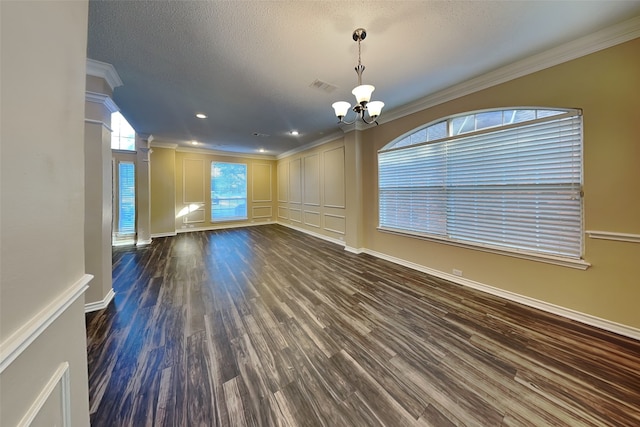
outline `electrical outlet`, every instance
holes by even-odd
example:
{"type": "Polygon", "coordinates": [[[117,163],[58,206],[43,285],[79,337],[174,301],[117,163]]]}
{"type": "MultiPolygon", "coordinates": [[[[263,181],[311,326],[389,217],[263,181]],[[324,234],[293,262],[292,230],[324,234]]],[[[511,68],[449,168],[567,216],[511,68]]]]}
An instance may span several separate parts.
{"type": "Polygon", "coordinates": [[[463,274],[462,270],[454,269],[453,268],[453,273],[454,275],[462,277],[463,275],[463,274]]]}

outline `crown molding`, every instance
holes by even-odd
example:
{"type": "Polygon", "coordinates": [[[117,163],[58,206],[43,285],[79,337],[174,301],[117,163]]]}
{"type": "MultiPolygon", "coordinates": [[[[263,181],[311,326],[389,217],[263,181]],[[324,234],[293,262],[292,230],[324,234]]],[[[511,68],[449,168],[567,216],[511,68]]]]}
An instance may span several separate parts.
{"type": "Polygon", "coordinates": [[[228,157],[245,158],[251,159],[268,160],[275,160],[276,158],[270,155],[265,155],[249,154],[238,152],[230,152],[213,150],[202,148],[198,148],[184,147],[178,146],[176,149],[177,152],[195,153],[211,155],[228,157]]]}
{"type": "Polygon", "coordinates": [[[112,91],[113,91],[115,87],[122,86],[123,83],[113,65],[91,59],[87,59],[86,70],[87,75],[99,77],[104,79],[109,85],[112,91]]]}
{"type": "Polygon", "coordinates": [[[157,141],[153,141],[148,145],[153,148],[161,148],[174,149],[174,150],[178,148],[178,144],[157,141]]]}
{"type": "Polygon", "coordinates": [[[119,109],[112,99],[107,95],[99,93],[91,92],[87,91],[85,94],[85,101],[104,105],[108,109],[111,114],[115,112],[120,110],[119,109]]]}
{"type": "Polygon", "coordinates": [[[634,39],[640,37],[640,16],[638,16],[580,38],[518,61],[432,94],[382,115],[378,122],[383,124],[432,107],[529,74],[567,62],[634,39]]]}
{"type": "Polygon", "coordinates": [[[345,133],[349,132],[351,129],[345,130],[337,131],[320,139],[313,142],[293,149],[280,154],[275,157],[278,160],[285,158],[300,152],[308,150],[326,143],[331,142],[343,137],[345,133]]]}

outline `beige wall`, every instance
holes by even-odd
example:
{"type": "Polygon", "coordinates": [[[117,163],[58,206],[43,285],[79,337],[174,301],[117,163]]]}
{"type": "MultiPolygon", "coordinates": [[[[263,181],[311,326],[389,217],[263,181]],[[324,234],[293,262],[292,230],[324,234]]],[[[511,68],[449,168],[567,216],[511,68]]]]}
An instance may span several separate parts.
{"type": "Polygon", "coordinates": [[[169,148],[162,148],[156,146],[152,148],[150,167],[151,192],[151,232],[152,236],[172,235],[176,232],[175,225],[175,193],[176,189],[175,172],[175,149],[169,148]]]}
{"type": "MultiPolygon", "coordinates": [[[[455,114],[482,109],[521,106],[580,108],[584,111],[584,206],[585,230],[640,234],[640,153],[638,112],[640,108],[640,38],[632,41],[447,102],[411,115],[362,131],[348,132],[343,138],[279,159],[274,169],[274,217],[280,223],[344,243],[347,249],[371,251],[421,266],[425,269],[451,275],[454,269],[463,271],[463,280],[494,288],[498,293],[515,294],[531,301],[539,301],[549,308],[556,306],[566,313],[576,312],[583,319],[593,319],[592,323],[635,328],[640,328],[640,311],[636,308],[640,297],[640,282],[634,268],[640,259],[640,245],[636,243],[594,239],[584,236],[585,260],[592,265],[586,271],[386,233],[378,231],[377,178],[377,150],[396,138],[428,122],[455,114]]],[[[213,157],[199,154],[175,153],[175,213],[183,208],[183,163],[206,168],[213,157]]],[[[152,199],[152,224],[159,224],[158,218],[168,221],[152,199]]],[[[205,183],[193,191],[208,191],[205,183]]],[[[179,220],[174,224],[178,228],[184,225],[179,220]]],[[[204,215],[208,219],[208,204],[204,215]]]]}
{"type": "Polygon", "coordinates": [[[151,157],[151,223],[152,235],[169,235],[176,232],[255,224],[275,221],[276,211],[276,161],[267,158],[215,155],[200,150],[176,149],[153,146],[151,157]],[[247,221],[211,222],[211,196],[210,173],[212,161],[247,164],[247,221]],[[181,211],[191,205],[201,205],[200,208],[185,215],[178,215],[181,211]]]}
{"type": "Polygon", "coordinates": [[[593,265],[584,271],[395,235],[378,231],[377,178],[377,151],[387,143],[418,126],[439,118],[472,110],[518,106],[538,106],[584,109],[584,206],[585,230],[594,230],[640,234],[640,127],[638,117],[640,104],[640,38],[629,42],[457,99],[366,131],[363,136],[364,210],[365,244],[366,248],[449,274],[454,269],[462,270],[465,278],[504,290],[628,326],[640,329],[640,280],[635,267],[640,260],[640,244],[585,238],[585,260],[593,265]]]}
{"type": "Polygon", "coordinates": [[[51,403],[62,399],[63,395],[70,399],[70,425],[85,426],[89,424],[85,325],[82,293],[87,280],[84,263],[84,156],[83,151],[85,78],[88,5],[86,1],[55,2],[15,2],[1,1],[1,59],[1,185],[0,348],[2,371],[0,375],[0,426],[15,426],[39,402],[54,419],[47,420],[47,425],[63,425],[60,412],[53,412],[51,403]],[[70,381],[69,394],[64,394],[60,382],[42,402],[37,399],[49,381],[68,363],[70,381]]]}

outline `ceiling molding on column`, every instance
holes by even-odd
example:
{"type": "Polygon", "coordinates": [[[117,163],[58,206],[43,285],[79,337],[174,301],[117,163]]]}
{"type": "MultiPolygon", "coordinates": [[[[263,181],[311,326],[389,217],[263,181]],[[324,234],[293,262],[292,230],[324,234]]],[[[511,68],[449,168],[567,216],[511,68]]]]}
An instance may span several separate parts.
{"type": "Polygon", "coordinates": [[[122,86],[123,83],[114,67],[110,64],[90,59],[87,59],[86,74],[102,78],[108,83],[112,91],[113,91],[115,87],[122,86]]]}
{"type": "Polygon", "coordinates": [[[104,105],[109,111],[109,113],[113,113],[120,110],[119,109],[112,99],[107,95],[99,93],[91,92],[87,91],[85,94],[85,101],[88,102],[96,103],[104,105]]]}
{"type": "Polygon", "coordinates": [[[150,147],[174,149],[174,150],[178,148],[178,144],[174,143],[170,143],[158,141],[153,140],[155,141],[150,141],[150,147]]]}

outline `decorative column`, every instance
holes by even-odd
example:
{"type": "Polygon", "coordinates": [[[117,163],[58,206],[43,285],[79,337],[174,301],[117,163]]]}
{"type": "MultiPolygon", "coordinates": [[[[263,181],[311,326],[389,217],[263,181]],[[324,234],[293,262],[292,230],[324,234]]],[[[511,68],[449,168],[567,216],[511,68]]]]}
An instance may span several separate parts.
{"type": "Polygon", "coordinates": [[[85,141],[84,148],[85,170],[85,271],[94,276],[85,295],[85,311],[89,312],[105,308],[114,296],[112,285],[112,171],[111,138],[111,113],[119,110],[111,98],[113,89],[123,84],[112,65],[87,59],[87,68],[85,107],[85,141]]]}
{"type": "Polygon", "coordinates": [[[136,133],[136,194],[137,204],[136,208],[137,218],[136,229],[137,233],[136,238],[136,246],[146,245],[151,243],[151,217],[150,184],[150,159],[152,151],[149,145],[153,138],[152,134],[145,138],[136,133]]]}

